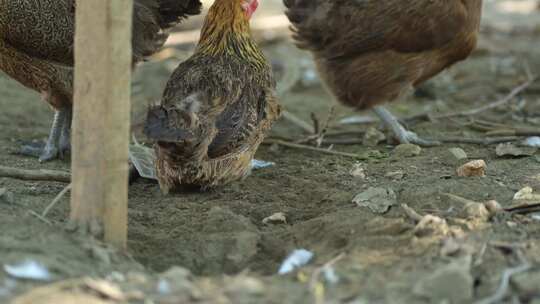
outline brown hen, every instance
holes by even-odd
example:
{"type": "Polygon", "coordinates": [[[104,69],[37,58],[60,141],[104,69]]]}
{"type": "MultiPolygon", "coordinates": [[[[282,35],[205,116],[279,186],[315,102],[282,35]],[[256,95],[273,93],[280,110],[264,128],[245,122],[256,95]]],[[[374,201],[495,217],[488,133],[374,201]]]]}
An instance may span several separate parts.
{"type": "MultiPolygon", "coordinates": [[[[55,158],[63,151],[69,149],[70,145],[69,141],[72,109],[74,52],[75,0],[0,0],[0,69],[7,74],[27,87],[41,93],[43,97],[55,110],[54,121],[45,148],[36,154],[41,154],[40,161],[45,161],[55,158]]],[[[183,18],[200,12],[201,4],[199,0],[134,0],[133,25],[133,64],[160,50],[168,36],[167,30],[179,23],[183,18]]],[[[26,146],[25,154],[35,154],[32,148],[26,146]]]]}
{"type": "Polygon", "coordinates": [[[156,174],[163,193],[194,187],[204,189],[225,184],[243,178],[249,174],[254,154],[275,120],[279,117],[280,110],[275,93],[275,83],[269,63],[251,37],[248,21],[258,5],[257,0],[216,0],[210,9],[204,23],[199,43],[193,55],[178,66],[170,78],[159,106],[152,107],[148,112],[145,130],[147,137],[155,141],[156,163],[156,174]]]}
{"type": "Polygon", "coordinates": [[[406,130],[391,113],[379,105],[384,102],[398,100],[418,85],[455,63],[468,57],[475,47],[480,23],[482,0],[283,0],[288,9],[286,13],[293,26],[294,37],[299,47],[312,52],[320,75],[326,85],[340,102],[360,110],[372,108],[376,114],[392,131],[401,143],[413,143],[423,145],[431,145],[439,143],[421,139],[414,133],[406,130]]]}

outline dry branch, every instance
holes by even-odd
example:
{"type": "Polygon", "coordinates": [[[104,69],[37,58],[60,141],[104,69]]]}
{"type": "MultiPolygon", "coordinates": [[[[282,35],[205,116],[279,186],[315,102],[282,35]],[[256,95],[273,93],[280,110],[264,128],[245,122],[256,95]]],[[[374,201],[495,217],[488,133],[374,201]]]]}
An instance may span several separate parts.
{"type": "Polygon", "coordinates": [[[413,209],[406,204],[401,204],[401,206],[404,210],[405,214],[411,219],[416,222],[420,222],[423,218],[423,216],[421,215],[413,209]]]}
{"type": "Polygon", "coordinates": [[[301,119],[292,113],[287,111],[283,111],[282,114],[282,118],[291,123],[295,125],[301,129],[306,133],[310,134],[314,134],[315,130],[313,126],[306,122],[301,119]]]}
{"type": "Polygon", "coordinates": [[[70,183],[71,177],[69,172],[50,170],[41,169],[37,170],[31,170],[0,166],[0,177],[5,177],[23,180],[42,181],[54,181],[70,183]]]}
{"type": "Polygon", "coordinates": [[[44,210],[41,215],[41,217],[46,218],[46,217],[48,213],[60,200],[72,187],[72,185],[70,182],[53,200],[44,210]]]}
{"type": "Polygon", "coordinates": [[[435,116],[432,117],[436,119],[445,118],[450,118],[460,116],[472,116],[495,108],[505,104],[511,101],[515,97],[529,87],[537,78],[532,78],[513,89],[510,93],[501,99],[477,108],[467,110],[448,114],[444,114],[435,116]]]}
{"type": "Polygon", "coordinates": [[[508,137],[486,138],[460,138],[458,137],[454,138],[448,137],[450,138],[446,138],[436,139],[439,141],[444,143],[465,144],[489,145],[490,145],[509,142],[515,141],[519,139],[519,137],[514,136],[510,136],[508,137]]]}
{"type": "Polygon", "coordinates": [[[272,139],[268,139],[263,142],[265,144],[274,144],[295,149],[310,151],[326,154],[341,156],[353,158],[358,159],[365,159],[366,157],[358,154],[342,152],[336,151],[320,148],[299,144],[289,142],[281,140],[272,139]]]}
{"type": "Polygon", "coordinates": [[[340,253],[340,254],[333,258],[332,259],[316,269],[315,270],[312,274],[309,285],[310,289],[314,289],[315,286],[319,279],[320,275],[325,268],[329,268],[332,267],[338,262],[342,259],[345,258],[346,254],[344,253],[340,253]]]}
{"type": "Polygon", "coordinates": [[[485,134],[488,136],[521,136],[525,137],[536,136],[540,136],[540,130],[536,129],[507,129],[505,130],[496,130],[490,131],[485,134]]]}

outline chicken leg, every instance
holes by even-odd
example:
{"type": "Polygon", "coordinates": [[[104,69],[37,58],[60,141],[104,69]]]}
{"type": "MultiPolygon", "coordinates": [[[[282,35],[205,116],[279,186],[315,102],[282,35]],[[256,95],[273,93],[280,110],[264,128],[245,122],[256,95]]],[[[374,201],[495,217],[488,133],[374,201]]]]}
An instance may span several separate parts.
{"type": "Polygon", "coordinates": [[[72,107],[68,107],[70,108],[66,109],[66,114],[65,121],[62,127],[59,142],[59,157],[64,158],[66,152],[71,151],[71,137],[72,115],[73,117],[72,107]]]}
{"type": "Polygon", "coordinates": [[[63,157],[64,152],[69,149],[70,143],[69,139],[71,124],[71,108],[67,107],[55,111],[53,121],[48,138],[44,146],[42,145],[37,146],[33,145],[24,145],[21,150],[21,154],[35,157],[39,157],[39,161],[43,163],[54,159],[58,157],[63,157]]]}
{"type": "Polygon", "coordinates": [[[397,138],[401,144],[406,144],[410,143],[415,144],[421,146],[436,146],[441,144],[440,142],[431,140],[421,139],[417,134],[413,132],[408,130],[400,124],[397,118],[390,112],[382,106],[374,106],[373,111],[385,125],[388,128],[392,131],[397,138]]]}

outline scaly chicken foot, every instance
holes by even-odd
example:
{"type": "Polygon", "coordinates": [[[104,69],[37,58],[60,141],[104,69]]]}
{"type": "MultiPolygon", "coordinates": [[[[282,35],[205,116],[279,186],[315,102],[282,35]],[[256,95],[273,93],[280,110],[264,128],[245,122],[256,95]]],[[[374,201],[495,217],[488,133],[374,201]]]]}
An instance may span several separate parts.
{"type": "Polygon", "coordinates": [[[39,161],[43,163],[63,156],[63,149],[65,149],[66,141],[68,146],[69,144],[70,122],[67,121],[71,119],[71,109],[67,108],[55,111],[53,121],[48,138],[44,146],[42,145],[24,145],[21,149],[21,154],[35,157],[39,157],[39,161]]]}
{"type": "Polygon", "coordinates": [[[409,144],[407,143],[415,144],[421,146],[436,146],[442,144],[438,141],[432,140],[427,140],[420,137],[415,133],[406,129],[406,128],[401,125],[396,117],[382,106],[377,106],[373,108],[373,111],[385,125],[388,128],[394,133],[398,140],[402,144],[409,144]]]}
{"type": "Polygon", "coordinates": [[[58,153],[60,158],[64,158],[66,153],[71,150],[71,137],[72,115],[72,107],[69,107],[69,108],[64,111],[66,111],[66,115],[64,124],[62,125],[61,132],[59,140],[59,149],[58,153]]]}

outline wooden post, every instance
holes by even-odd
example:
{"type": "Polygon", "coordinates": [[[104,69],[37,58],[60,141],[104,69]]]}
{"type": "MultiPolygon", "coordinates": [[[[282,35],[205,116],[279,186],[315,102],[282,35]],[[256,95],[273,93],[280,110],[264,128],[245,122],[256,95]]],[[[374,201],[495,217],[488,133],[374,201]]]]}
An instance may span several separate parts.
{"type": "Polygon", "coordinates": [[[131,48],[131,32],[133,0],[76,0],[75,69],[72,170],[71,222],[76,228],[85,230],[94,234],[104,232],[105,241],[125,249],[127,236],[128,156],[130,116],[131,48]]]}

